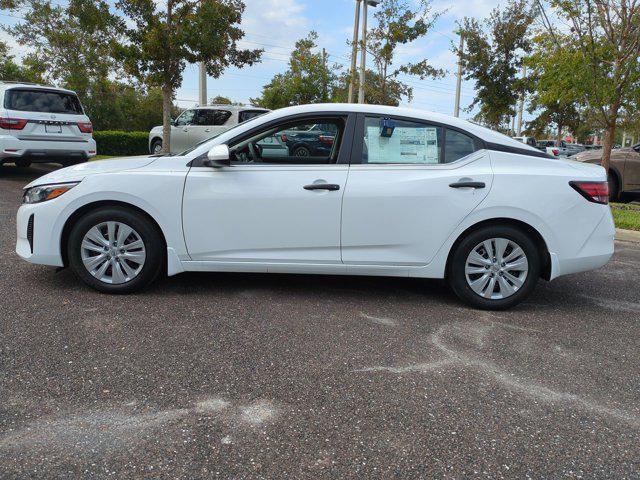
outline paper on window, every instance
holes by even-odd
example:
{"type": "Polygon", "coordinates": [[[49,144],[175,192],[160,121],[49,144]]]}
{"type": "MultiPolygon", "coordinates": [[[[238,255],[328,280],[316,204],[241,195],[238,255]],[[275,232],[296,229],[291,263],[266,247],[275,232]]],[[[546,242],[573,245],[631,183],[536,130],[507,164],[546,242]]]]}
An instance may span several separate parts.
{"type": "Polygon", "coordinates": [[[391,137],[380,137],[380,126],[367,126],[368,163],[403,163],[434,164],[438,163],[437,127],[396,127],[391,137]]]}

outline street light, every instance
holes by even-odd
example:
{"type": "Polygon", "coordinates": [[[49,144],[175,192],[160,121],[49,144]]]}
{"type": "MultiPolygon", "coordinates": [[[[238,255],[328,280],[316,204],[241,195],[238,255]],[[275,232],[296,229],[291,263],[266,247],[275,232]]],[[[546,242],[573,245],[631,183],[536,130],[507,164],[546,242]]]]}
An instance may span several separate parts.
{"type": "Polygon", "coordinates": [[[366,63],[366,49],[367,27],[367,6],[377,7],[381,0],[365,0],[363,7],[363,20],[362,37],[361,54],[360,77],[358,100],[358,103],[363,104],[364,102],[364,91],[366,63]]]}

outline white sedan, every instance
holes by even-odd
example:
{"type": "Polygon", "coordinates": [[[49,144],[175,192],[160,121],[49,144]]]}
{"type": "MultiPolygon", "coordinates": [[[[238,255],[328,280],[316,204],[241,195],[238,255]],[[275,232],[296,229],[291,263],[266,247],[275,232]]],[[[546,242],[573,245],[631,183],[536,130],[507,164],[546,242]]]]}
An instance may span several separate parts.
{"type": "Polygon", "coordinates": [[[531,293],[540,277],[550,281],[559,276],[602,267],[614,252],[614,226],[608,204],[608,187],[603,167],[556,159],[505,136],[466,121],[439,114],[384,106],[328,104],[285,108],[243,123],[179,155],[93,162],[55,171],[27,185],[17,221],[17,253],[29,262],[60,267],[69,266],[84,282],[103,292],[117,293],[134,292],[148,285],[161,274],[173,275],[187,271],[304,273],[446,278],[458,297],[478,308],[503,309],[519,303],[531,293]],[[285,133],[316,124],[334,125],[335,135],[308,135],[308,154],[299,157],[290,146],[278,155],[263,155],[261,141],[274,135],[291,144],[285,133]]]}

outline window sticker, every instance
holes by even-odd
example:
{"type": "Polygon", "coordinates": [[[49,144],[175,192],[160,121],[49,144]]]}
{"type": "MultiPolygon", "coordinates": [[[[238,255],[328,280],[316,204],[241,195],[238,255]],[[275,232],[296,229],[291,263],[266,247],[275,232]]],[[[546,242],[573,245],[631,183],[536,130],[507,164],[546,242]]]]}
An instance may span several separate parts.
{"type": "Polygon", "coordinates": [[[396,127],[391,137],[381,137],[379,126],[367,126],[367,137],[368,163],[433,164],[437,164],[439,160],[439,151],[437,139],[437,127],[396,127]]]}

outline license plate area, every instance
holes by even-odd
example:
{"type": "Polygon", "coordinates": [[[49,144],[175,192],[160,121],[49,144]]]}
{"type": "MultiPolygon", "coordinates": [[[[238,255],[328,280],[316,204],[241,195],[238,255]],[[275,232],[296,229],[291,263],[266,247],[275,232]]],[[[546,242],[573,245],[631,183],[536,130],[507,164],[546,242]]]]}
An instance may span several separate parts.
{"type": "Polygon", "coordinates": [[[58,134],[62,133],[62,126],[59,124],[46,124],[45,127],[45,132],[47,133],[51,133],[58,134]]]}

